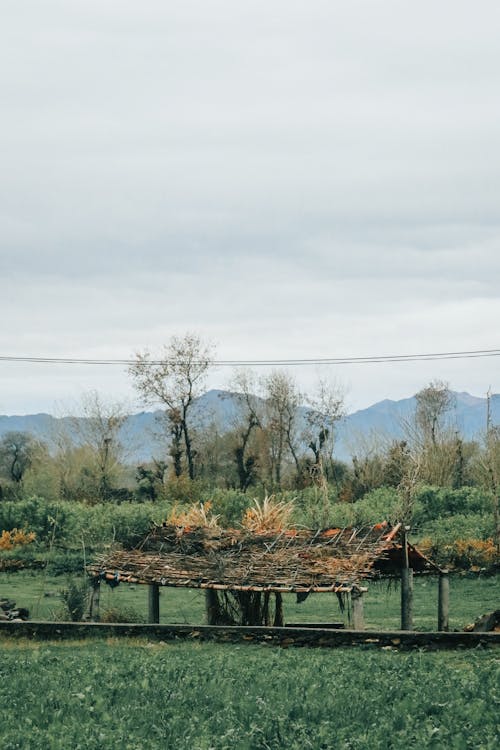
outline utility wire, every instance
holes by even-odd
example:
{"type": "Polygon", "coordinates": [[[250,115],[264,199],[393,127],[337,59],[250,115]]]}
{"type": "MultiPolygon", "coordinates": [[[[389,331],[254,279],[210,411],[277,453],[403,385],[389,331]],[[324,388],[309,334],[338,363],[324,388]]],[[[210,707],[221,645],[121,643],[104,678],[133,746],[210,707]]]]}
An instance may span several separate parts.
{"type": "MultiPolygon", "coordinates": [[[[485,349],[481,350],[443,352],[437,352],[418,354],[373,355],[358,357],[297,358],[281,359],[215,360],[211,363],[215,366],[227,367],[250,366],[296,366],[364,364],[429,361],[460,359],[468,359],[500,356],[500,349],[485,349]]],[[[51,364],[55,365],[64,364],[112,366],[119,366],[123,367],[140,365],[145,367],[161,365],[169,361],[164,359],[139,360],[133,359],[105,359],[58,357],[19,356],[0,355],[0,362],[6,362],[30,364],[51,364]]],[[[198,363],[194,359],[193,364],[198,363]]]]}

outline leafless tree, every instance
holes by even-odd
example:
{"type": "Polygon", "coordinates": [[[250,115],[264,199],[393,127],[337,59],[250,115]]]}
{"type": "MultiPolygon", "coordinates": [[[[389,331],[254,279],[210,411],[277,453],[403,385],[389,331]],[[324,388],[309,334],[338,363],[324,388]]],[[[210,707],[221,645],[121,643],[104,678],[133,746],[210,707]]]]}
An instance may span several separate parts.
{"type": "Polygon", "coordinates": [[[236,392],[239,398],[239,409],[233,424],[234,446],[234,455],[237,471],[240,490],[246,491],[254,479],[256,467],[258,462],[258,450],[252,450],[252,436],[262,428],[264,420],[263,407],[263,402],[256,394],[259,386],[255,375],[251,370],[240,369],[234,375],[231,386],[236,392]]]}
{"type": "Polygon", "coordinates": [[[280,488],[282,481],[282,470],[287,451],[291,456],[296,468],[297,478],[300,479],[302,468],[300,464],[298,450],[298,409],[300,405],[301,395],[296,383],[288,373],[276,370],[264,377],[263,382],[264,397],[266,406],[266,428],[269,440],[271,463],[271,472],[274,483],[280,488]]]}
{"type": "Polygon", "coordinates": [[[82,418],[73,418],[74,431],[81,447],[86,448],[93,464],[93,472],[95,477],[96,493],[99,500],[106,501],[110,498],[113,483],[123,455],[123,448],[120,438],[120,432],[127,418],[126,412],[123,402],[106,402],[97,391],[92,391],[82,396],[82,418]]]}
{"type": "Polygon", "coordinates": [[[417,402],[415,414],[416,425],[422,432],[425,442],[430,442],[434,447],[437,443],[438,435],[443,426],[445,416],[454,407],[454,397],[449,388],[449,384],[439,380],[433,380],[429,385],[418,392],[415,397],[417,402]]]}
{"type": "Polygon", "coordinates": [[[322,474],[330,468],[333,461],[335,441],[335,431],[337,423],[345,416],[345,397],[344,390],[336,383],[324,379],[320,379],[308,400],[311,408],[307,415],[307,423],[304,435],[307,446],[312,452],[314,456],[314,472],[322,474]]]}
{"type": "Polygon", "coordinates": [[[213,346],[206,344],[196,334],[188,333],[181,337],[173,336],[163,350],[162,356],[154,361],[148,351],[136,354],[136,360],[129,368],[129,373],[144,403],[163,406],[171,432],[174,467],[176,473],[181,471],[183,457],[180,450],[184,451],[189,479],[195,479],[195,451],[193,445],[190,419],[190,410],[194,400],[200,395],[209,369],[213,363],[213,346]]]}

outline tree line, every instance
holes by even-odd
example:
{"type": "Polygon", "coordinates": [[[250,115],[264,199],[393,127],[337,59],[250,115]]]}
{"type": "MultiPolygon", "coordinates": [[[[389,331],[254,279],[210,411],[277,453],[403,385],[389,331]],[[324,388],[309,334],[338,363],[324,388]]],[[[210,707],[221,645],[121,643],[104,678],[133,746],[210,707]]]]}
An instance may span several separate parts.
{"type": "Polygon", "coordinates": [[[86,395],[83,405],[84,419],[73,420],[71,435],[63,430],[56,436],[51,449],[26,433],[7,433],[0,442],[0,497],[7,498],[36,494],[67,500],[81,500],[92,503],[135,499],[156,501],[176,494],[188,498],[195,482],[226,489],[275,491],[315,486],[326,491],[334,487],[339,501],[354,502],[378,487],[398,487],[410,497],[412,484],[423,483],[444,487],[479,486],[492,494],[497,530],[500,471],[500,431],[489,422],[482,441],[466,441],[452,422],[453,395],[446,383],[434,380],[416,394],[416,414],[405,424],[405,438],[386,443],[381,439],[367,441],[353,451],[351,463],[340,462],[335,455],[335,429],[345,413],[344,394],[336,384],[321,380],[312,394],[304,394],[289,371],[276,370],[260,378],[253,371],[241,369],[234,373],[231,388],[237,406],[230,428],[222,433],[214,426],[201,429],[193,419],[193,404],[204,391],[207,376],[214,363],[214,348],[192,333],[172,338],[155,359],[148,350],[137,354],[128,372],[143,405],[161,408],[159,427],[163,435],[163,451],[147,462],[131,467],[119,435],[127,416],[122,404],[105,402],[96,392],[86,395]]]}

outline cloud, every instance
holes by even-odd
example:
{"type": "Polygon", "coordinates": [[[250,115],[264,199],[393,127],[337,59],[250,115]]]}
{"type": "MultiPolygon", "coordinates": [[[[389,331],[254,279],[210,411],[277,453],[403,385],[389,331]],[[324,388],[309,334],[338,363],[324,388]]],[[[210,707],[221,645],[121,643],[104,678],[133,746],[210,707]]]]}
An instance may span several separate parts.
{"type": "MultiPolygon", "coordinates": [[[[139,6],[131,0],[28,3],[7,3],[0,32],[0,86],[2,93],[0,207],[0,271],[6,287],[0,299],[1,352],[123,357],[142,346],[157,347],[171,335],[191,328],[217,340],[223,357],[309,356],[476,348],[495,345],[500,256],[500,175],[498,5],[492,2],[425,2],[412,6],[398,2],[275,1],[151,2],[139,6]]],[[[354,368],[348,373],[362,400],[413,389],[438,374],[428,366],[381,377],[354,368]]],[[[37,402],[37,379],[16,373],[5,385],[5,405],[37,402]]],[[[472,389],[497,375],[493,363],[461,363],[447,369],[472,389]]],[[[79,382],[104,383],[112,376],[82,370],[79,382]]],[[[57,381],[57,391],[76,382],[70,373],[57,381]]],[[[50,378],[43,375],[41,392],[53,394],[50,378]]]]}

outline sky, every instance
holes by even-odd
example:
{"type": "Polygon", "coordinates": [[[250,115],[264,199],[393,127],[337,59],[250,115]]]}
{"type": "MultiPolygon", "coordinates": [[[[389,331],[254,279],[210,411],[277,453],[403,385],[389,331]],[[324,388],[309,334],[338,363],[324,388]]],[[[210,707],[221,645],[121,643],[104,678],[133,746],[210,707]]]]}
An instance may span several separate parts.
{"type": "MultiPolygon", "coordinates": [[[[156,354],[171,336],[191,331],[214,343],[218,359],[277,359],[409,354],[498,348],[500,303],[500,5],[492,1],[318,0],[143,0],[3,0],[0,33],[0,356],[127,358],[146,348],[156,354]]],[[[342,385],[350,411],[383,399],[408,397],[434,379],[446,380],[453,389],[480,395],[500,391],[499,358],[292,369],[303,390],[312,389],[319,374],[342,385]]],[[[53,412],[91,390],[140,408],[123,367],[0,363],[0,414],[53,412]]],[[[228,387],[231,373],[222,367],[211,373],[207,387],[228,387]]]]}

